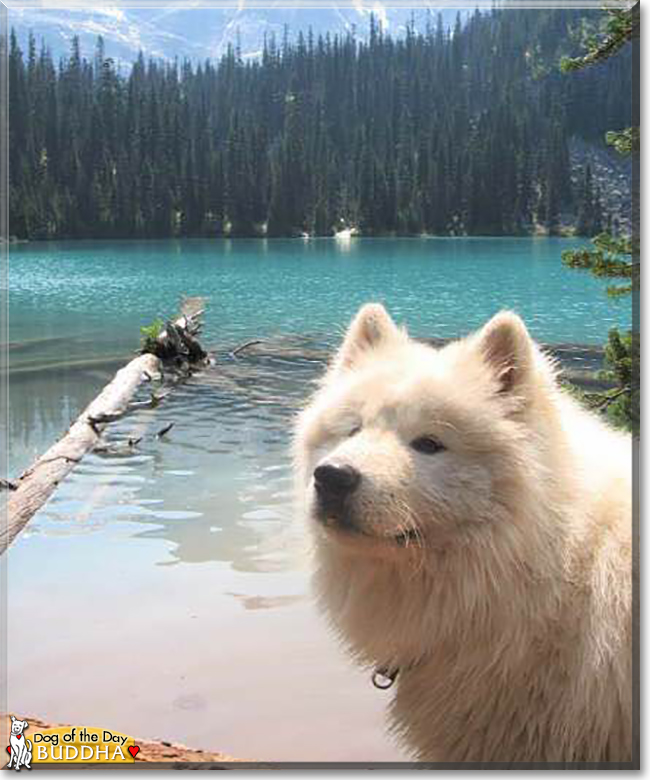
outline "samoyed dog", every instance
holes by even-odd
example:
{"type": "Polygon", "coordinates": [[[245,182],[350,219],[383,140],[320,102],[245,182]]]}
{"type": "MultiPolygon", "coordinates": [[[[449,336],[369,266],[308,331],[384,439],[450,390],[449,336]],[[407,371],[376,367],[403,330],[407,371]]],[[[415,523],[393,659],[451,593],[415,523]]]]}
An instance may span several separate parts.
{"type": "Polygon", "coordinates": [[[631,481],[632,441],[584,410],[558,386],[552,362],[540,351],[517,314],[502,311],[477,332],[437,350],[414,340],[397,327],[381,305],[367,304],[356,316],[318,391],[298,420],[295,441],[296,470],[305,511],[314,535],[316,596],[355,659],[379,670],[396,684],[390,711],[393,730],[417,760],[451,762],[627,762],[633,758],[631,481]]]}

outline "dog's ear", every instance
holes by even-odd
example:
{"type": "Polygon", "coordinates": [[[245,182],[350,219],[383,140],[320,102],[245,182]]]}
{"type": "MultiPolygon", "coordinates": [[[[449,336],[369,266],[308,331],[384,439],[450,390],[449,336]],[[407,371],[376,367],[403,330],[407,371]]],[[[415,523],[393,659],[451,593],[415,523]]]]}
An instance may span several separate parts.
{"type": "Polygon", "coordinates": [[[15,716],[11,715],[11,718],[12,722],[15,722],[16,720],[15,716]]]}
{"type": "Polygon", "coordinates": [[[357,314],[349,327],[333,365],[334,370],[352,368],[359,358],[367,351],[378,347],[392,340],[404,338],[405,334],[399,330],[383,306],[377,303],[370,303],[363,306],[357,314]]]}
{"type": "Polygon", "coordinates": [[[27,721],[22,721],[23,726],[23,730],[28,728],[29,725],[27,721]]]}
{"type": "Polygon", "coordinates": [[[478,345],[480,352],[496,378],[500,394],[520,391],[533,372],[535,359],[533,342],[525,325],[519,316],[510,311],[502,311],[493,317],[478,333],[478,345]]]}

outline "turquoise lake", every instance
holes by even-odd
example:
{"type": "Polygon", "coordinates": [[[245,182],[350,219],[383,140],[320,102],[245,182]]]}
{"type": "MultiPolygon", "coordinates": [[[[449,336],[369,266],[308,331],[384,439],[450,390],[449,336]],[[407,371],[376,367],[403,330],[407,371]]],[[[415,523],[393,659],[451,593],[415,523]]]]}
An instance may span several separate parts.
{"type": "Polygon", "coordinates": [[[454,337],[478,326],[501,307],[515,308],[524,318],[534,336],[548,342],[602,343],[610,326],[628,322],[630,305],[614,304],[601,294],[606,283],[563,267],[560,260],[562,250],[585,244],[579,239],[528,238],[432,239],[272,240],[202,240],[147,242],[84,242],[25,245],[10,250],[10,316],[12,341],[51,335],[88,338],[117,347],[137,345],[138,325],[174,312],[180,293],[208,296],[207,338],[225,345],[244,338],[282,332],[336,337],[359,305],[371,299],[384,301],[396,318],[405,321],[416,335],[454,337]]]}
{"type": "Polygon", "coordinates": [[[108,428],[108,451],[89,454],[18,538],[8,553],[9,611],[9,711],[65,723],[80,723],[259,760],[398,760],[408,757],[386,737],[383,717],[389,696],[371,688],[368,672],[350,664],[314,608],[309,595],[309,563],[303,527],[294,515],[288,446],[291,421],[322,370],[324,356],[337,343],[358,306],[369,300],[384,301],[394,317],[417,336],[456,337],[476,328],[502,307],[516,309],[540,342],[600,345],[612,326],[630,327],[630,301],[611,302],[605,294],[606,283],[561,266],[561,250],[584,244],[574,239],[476,239],[224,240],[81,242],[12,246],[9,269],[10,372],[9,475],[14,477],[54,441],[139,345],[139,328],[157,318],[175,315],[182,294],[207,298],[203,342],[217,361],[175,391],[156,409],[139,409],[108,428]],[[249,339],[263,339],[270,347],[233,359],[231,350],[249,339]],[[128,453],[122,444],[130,437],[142,437],[139,446],[128,453]],[[170,422],[175,426],[162,440],[155,433],[170,422]]]}

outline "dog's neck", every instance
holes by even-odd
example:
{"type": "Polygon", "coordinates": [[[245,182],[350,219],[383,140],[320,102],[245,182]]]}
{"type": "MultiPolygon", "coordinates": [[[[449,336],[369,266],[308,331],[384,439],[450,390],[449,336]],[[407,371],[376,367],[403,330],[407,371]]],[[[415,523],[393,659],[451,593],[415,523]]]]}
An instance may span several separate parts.
{"type": "Polygon", "coordinates": [[[544,626],[556,611],[561,595],[557,592],[558,580],[547,575],[542,579],[535,570],[522,563],[501,569],[498,579],[493,576],[493,561],[485,560],[470,546],[468,553],[430,559],[420,568],[404,567],[396,563],[341,556],[339,551],[330,555],[326,548],[320,552],[315,582],[317,593],[323,593],[322,604],[355,656],[364,664],[389,671],[411,669],[438,656],[443,647],[446,657],[467,646],[492,646],[501,653],[517,653],[521,644],[545,631],[544,626]],[[533,592],[539,608],[533,617],[526,608],[533,592]],[[514,626],[518,636],[509,637],[514,626]]]}

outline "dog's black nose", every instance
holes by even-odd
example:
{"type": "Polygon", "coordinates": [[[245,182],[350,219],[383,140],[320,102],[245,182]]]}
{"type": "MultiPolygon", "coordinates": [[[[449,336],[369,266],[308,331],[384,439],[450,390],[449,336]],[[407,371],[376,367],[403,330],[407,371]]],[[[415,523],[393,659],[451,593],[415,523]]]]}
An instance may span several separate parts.
{"type": "Polygon", "coordinates": [[[318,493],[324,497],[335,498],[341,499],[350,494],[356,489],[361,479],[361,475],[356,469],[349,465],[330,464],[322,464],[315,469],[314,474],[315,486],[318,493]]]}

